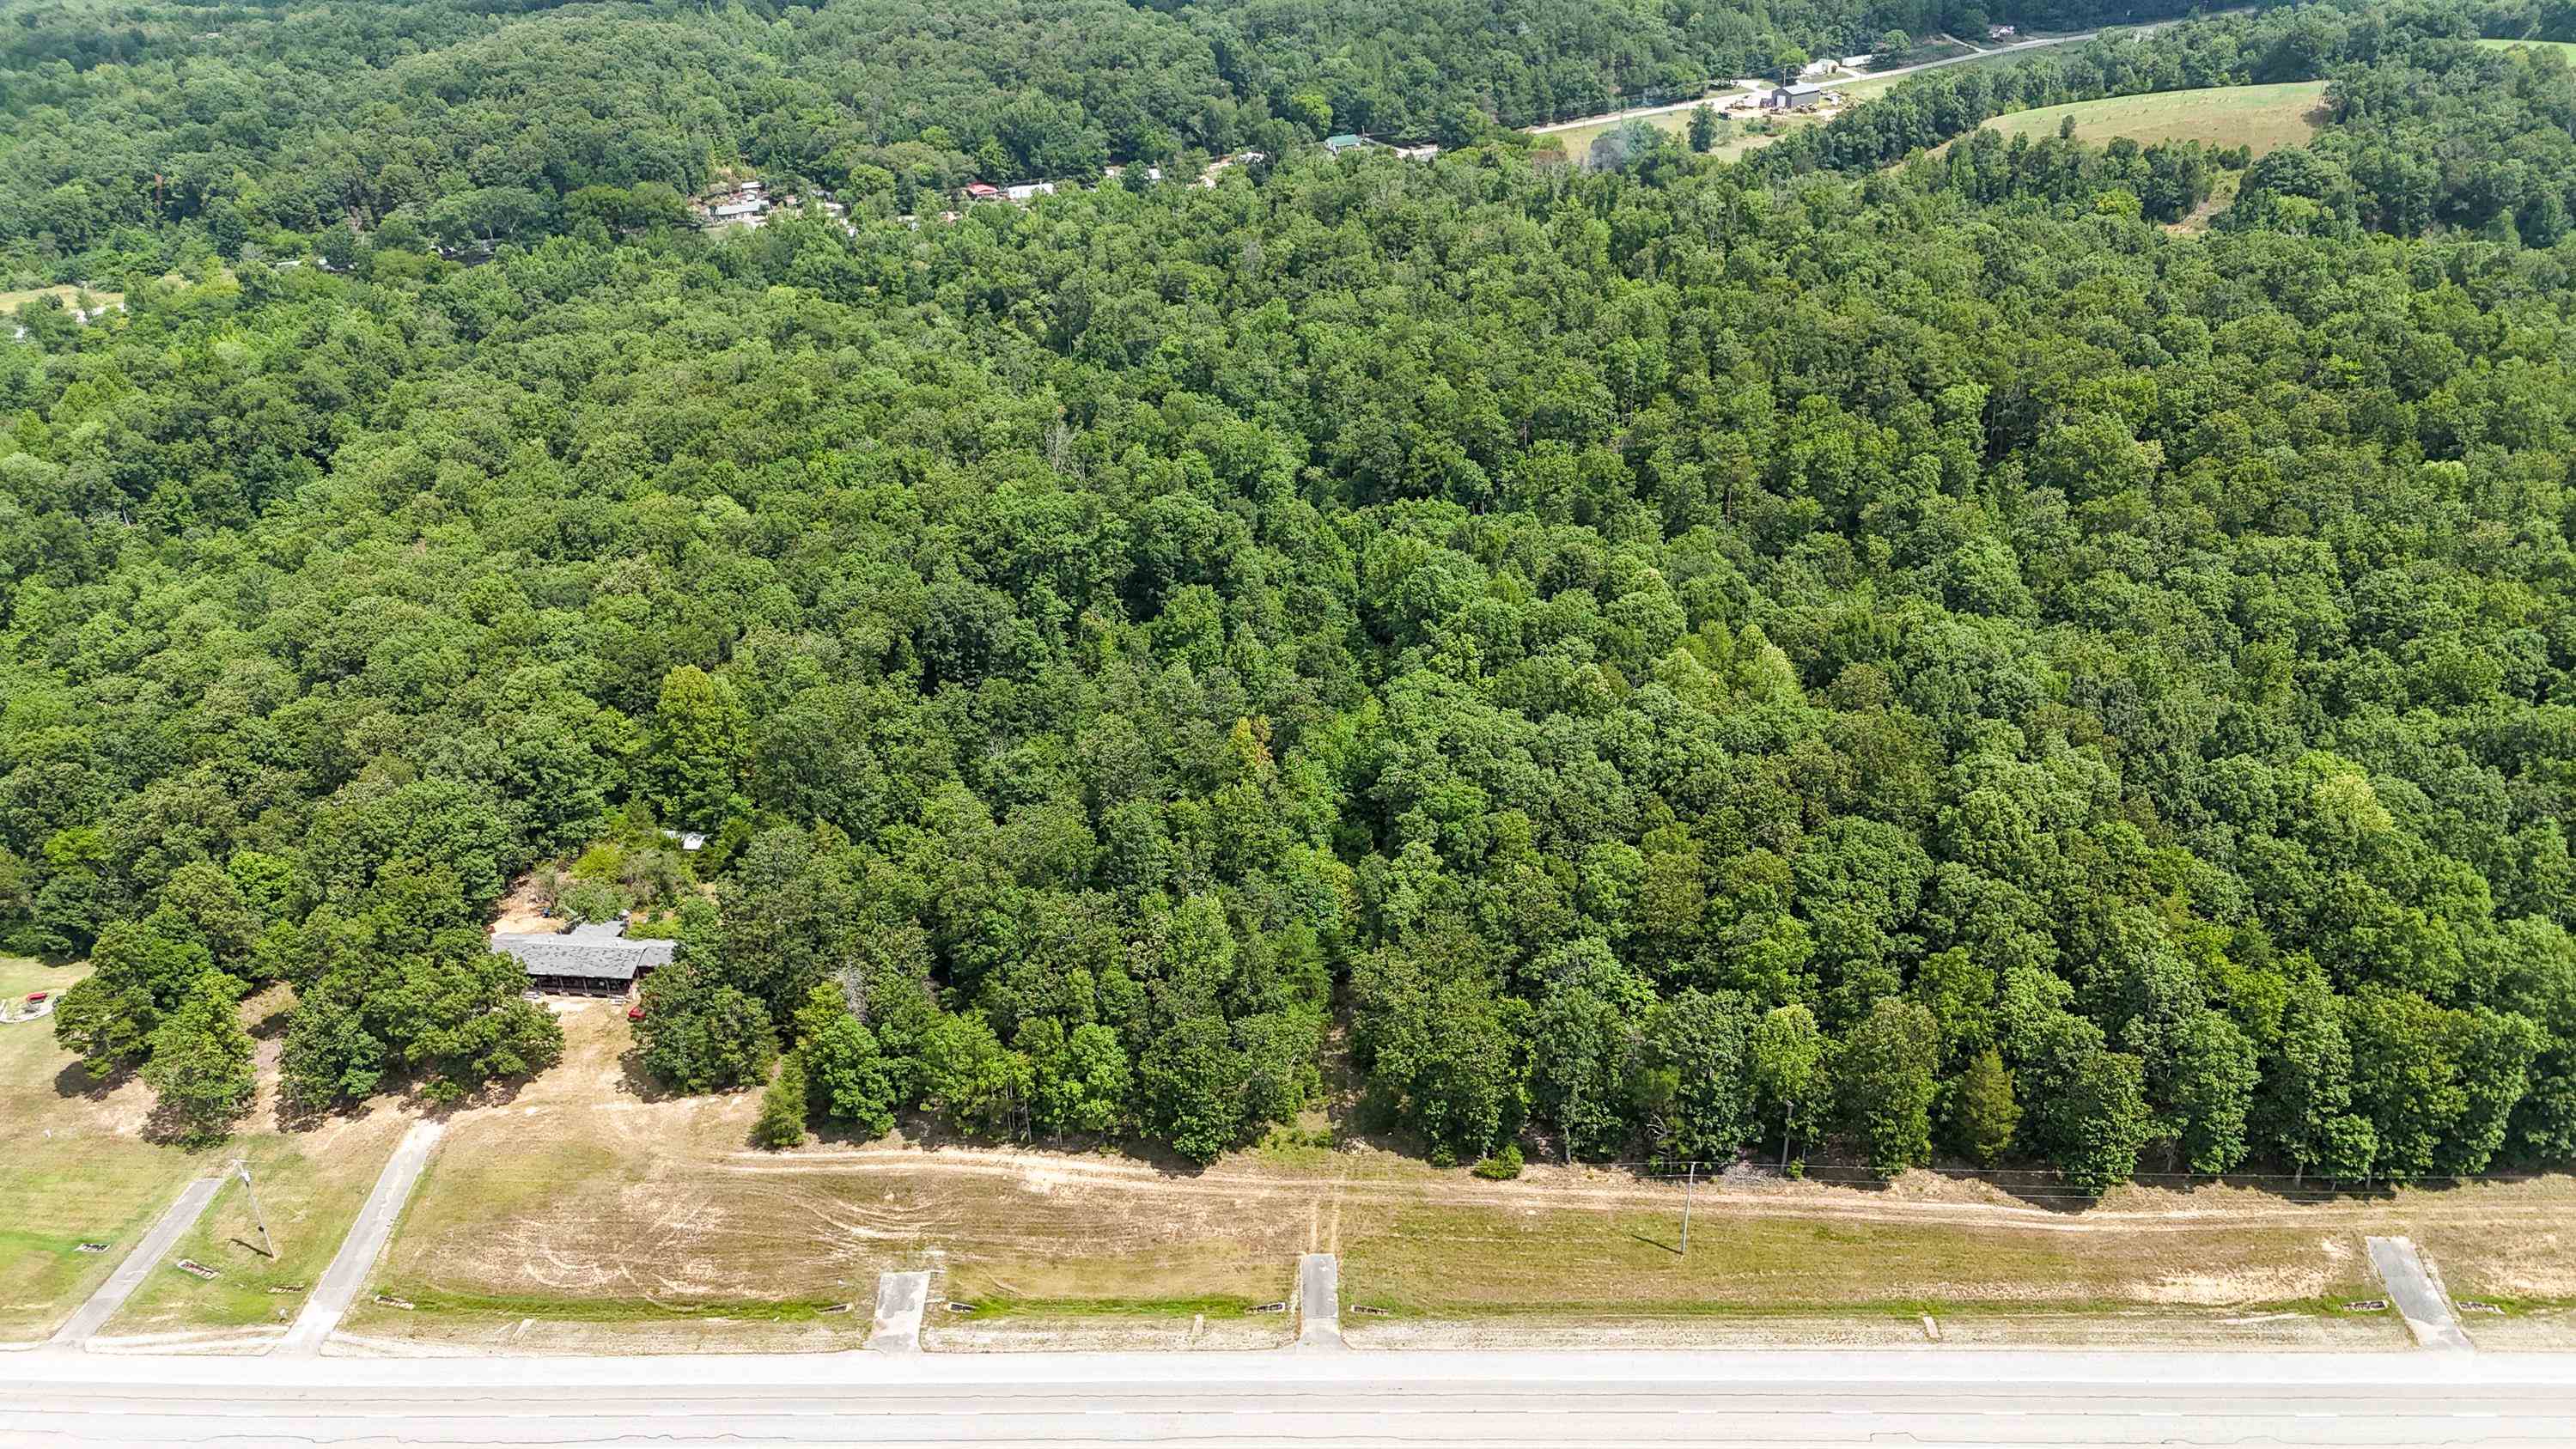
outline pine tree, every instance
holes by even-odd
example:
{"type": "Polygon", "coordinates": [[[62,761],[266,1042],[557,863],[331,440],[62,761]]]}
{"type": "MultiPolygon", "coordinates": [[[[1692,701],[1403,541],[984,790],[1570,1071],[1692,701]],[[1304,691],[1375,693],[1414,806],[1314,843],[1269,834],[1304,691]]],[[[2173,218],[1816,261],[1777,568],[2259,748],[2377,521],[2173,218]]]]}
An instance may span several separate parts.
{"type": "Polygon", "coordinates": [[[764,1092],[760,1111],[753,1128],[752,1139],[756,1146],[773,1150],[800,1145],[804,1139],[807,1110],[807,1084],[805,1068],[799,1055],[792,1053],[783,1058],[777,1074],[764,1092]]]}
{"type": "Polygon", "coordinates": [[[1971,1058],[1958,1081],[1953,1100],[1953,1129],[1958,1148],[1981,1165],[1991,1165],[2011,1143],[2021,1115],[2011,1073],[2004,1067],[1999,1053],[1990,1047],[1971,1058]]]}

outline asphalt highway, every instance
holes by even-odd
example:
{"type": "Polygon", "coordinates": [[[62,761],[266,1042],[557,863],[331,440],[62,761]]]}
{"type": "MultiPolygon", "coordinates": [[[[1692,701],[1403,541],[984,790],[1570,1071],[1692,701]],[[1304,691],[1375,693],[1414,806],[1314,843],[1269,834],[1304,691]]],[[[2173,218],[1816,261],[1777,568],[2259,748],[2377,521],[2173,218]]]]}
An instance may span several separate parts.
{"type": "Polygon", "coordinates": [[[429,1359],[144,1357],[49,1350],[0,1357],[0,1445],[486,1445],[1005,1444],[1205,1446],[1652,1445],[2565,1445],[2576,1442],[2576,1355],[2043,1353],[1929,1349],[1869,1352],[1382,1352],[1294,1350],[1254,1353],[741,1356],[429,1359]]]}

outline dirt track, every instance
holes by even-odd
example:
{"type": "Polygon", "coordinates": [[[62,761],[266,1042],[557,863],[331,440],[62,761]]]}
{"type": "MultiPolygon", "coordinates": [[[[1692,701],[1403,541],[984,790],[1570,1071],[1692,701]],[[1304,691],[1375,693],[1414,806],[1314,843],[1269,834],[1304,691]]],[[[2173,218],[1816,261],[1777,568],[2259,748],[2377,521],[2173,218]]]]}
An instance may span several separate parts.
{"type": "MultiPolygon", "coordinates": [[[[1300,1175],[1260,1166],[1223,1165],[1188,1175],[1115,1158],[996,1149],[870,1148],[789,1153],[737,1152],[721,1164],[725,1171],[757,1175],[833,1173],[1002,1178],[1043,1190],[1074,1184],[1149,1195],[1281,1199],[1407,1196],[1448,1206],[1578,1208],[1667,1208],[1683,1195],[1678,1184],[1619,1179],[1609,1171],[1538,1168],[1517,1184],[1492,1184],[1455,1174],[1407,1173],[1401,1159],[1385,1158],[1397,1172],[1300,1175]]],[[[1803,1182],[1706,1180],[1696,1190],[1698,1203],[1730,1213],[1900,1223],[1926,1220],[2072,1233],[2206,1228],[2214,1224],[2322,1222],[2344,1227],[2341,1218],[2367,1219],[2397,1210],[2391,1201],[2358,1198],[2328,1203],[2293,1203],[2252,1188],[2204,1187],[2187,1194],[2132,1187],[2078,1213],[2011,1200],[2000,1188],[1917,1172],[1875,1191],[1803,1182]],[[2119,1206],[2124,1201],[2147,1196],[2187,1199],[2174,1206],[2119,1206]]],[[[2408,1218],[2564,1222],[2572,1211],[2564,1184],[2489,1184],[2408,1195],[2403,1211],[2408,1218]]]]}

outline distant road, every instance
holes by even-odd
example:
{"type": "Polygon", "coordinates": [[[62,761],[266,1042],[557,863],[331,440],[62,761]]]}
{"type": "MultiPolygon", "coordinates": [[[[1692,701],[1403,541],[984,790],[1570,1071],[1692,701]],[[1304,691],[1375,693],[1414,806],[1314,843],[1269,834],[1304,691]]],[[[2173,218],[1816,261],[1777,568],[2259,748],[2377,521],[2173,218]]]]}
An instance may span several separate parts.
{"type": "MultiPolygon", "coordinates": [[[[1901,77],[1953,65],[2039,49],[2083,42],[2096,38],[2100,31],[2090,31],[2079,34],[2022,41],[1913,65],[1868,73],[1851,79],[1875,81],[1901,77]]],[[[1599,125],[1606,122],[1687,111],[1712,99],[1706,95],[1679,102],[1617,111],[1571,120],[1524,128],[1529,134],[1547,134],[1599,125]]],[[[2154,26],[2135,27],[2142,33],[2152,32],[2154,26]]]]}
{"type": "Polygon", "coordinates": [[[1343,1352],[738,1356],[534,1359],[146,1358],[47,1351],[0,1357],[0,1446],[521,1444],[666,1446],[818,1443],[1258,1445],[1265,1449],[1362,1445],[2039,1444],[2554,1445],[2576,1442],[2576,1355],[2000,1352],[1929,1349],[1870,1352],[1343,1352]]]}

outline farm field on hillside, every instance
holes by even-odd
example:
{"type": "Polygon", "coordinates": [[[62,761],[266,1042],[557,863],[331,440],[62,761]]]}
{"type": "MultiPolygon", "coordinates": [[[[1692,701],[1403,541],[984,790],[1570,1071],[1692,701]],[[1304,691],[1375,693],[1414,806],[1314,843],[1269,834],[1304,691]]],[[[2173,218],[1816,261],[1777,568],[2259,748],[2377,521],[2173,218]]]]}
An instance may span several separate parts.
{"type": "MultiPolygon", "coordinates": [[[[1622,116],[1589,126],[1552,133],[1564,146],[1568,158],[1580,165],[1596,138],[1629,119],[1641,119],[1678,138],[1686,136],[1691,112],[1686,109],[1634,117],[1622,116]]],[[[1735,122],[1735,137],[1712,152],[1724,159],[1737,160],[1776,141],[1780,136],[1756,133],[1751,127],[1766,113],[1756,110],[1721,111],[1735,122]]],[[[1913,76],[1909,73],[1839,77],[1826,83],[1855,103],[1873,99],[1913,76]]],[[[2030,58],[2027,51],[1993,53],[1943,68],[1949,73],[2030,58]]],[[[1783,126],[1782,133],[1831,118],[1823,114],[1790,114],[1777,117],[1783,126]]],[[[1708,99],[1712,104],[1746,93],[1731,90],[1713,93],[1708,99]]]]}
{"type": "Polygon", "coordinates": [[[1989,120],[1986,126],[2007,136],[2027,136],[2035,140],[2057,134],[2064,119],[2074,119],[2076,139],[2096,146],[2123,137],[2147,144],[2171,141],[2198,141],[2220,147],[2248,146],[2257,154],[2307,141],[2321,124],[2325,82],[2313,81],[2111,97],[2019,112],[1989,120]]]}

